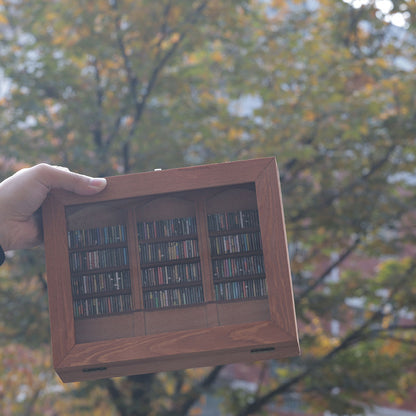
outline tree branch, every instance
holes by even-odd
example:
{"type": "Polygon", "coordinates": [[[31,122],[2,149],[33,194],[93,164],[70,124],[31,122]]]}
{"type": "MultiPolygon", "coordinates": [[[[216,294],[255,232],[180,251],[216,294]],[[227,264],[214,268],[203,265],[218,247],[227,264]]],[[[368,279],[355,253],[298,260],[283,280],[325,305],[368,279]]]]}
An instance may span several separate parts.
{"type": "MultiPolygon", "coordinates": [[[[356,186],[366,181],[367,180],[386,164],[390,157],[396,149],[396,144],[392,144],[387,150],[385,155],[378,160],[374,162],[370,169],[365,173],[360,176],[345,186],[337,192],[330,195],[322,199],[321,203],[315,203],[313,207],[314,210],[320,210],[324,207],[330,206],[334,201],[347,193],[352,191],[356,186]]],[[[289,222],[296,222],[309,216],[310,216],[311,207],[306,207],[298,212],[298,213],[289,219],[289,222]]]]}
{"type": "Polygon", "coordinates": [[[348,257],[353,253],[360,243],[362,238],[356,237],[352,244],[339,256],[338,259],[328,266],[316,280],[311,284],[299,295],[295,297],[295,301],[298,302],[302,300],[309,295],[309,293],[315,289],[321,284],[325,281],[326,277],[337,267],[348,257]]]}
{"type": "Polygon", "coordinates": [[[103,91],[101,85],[101,75],[98,66],[97,60],[94,56],[92,59],[92,64],[94,68],[94,75],[96,83],[96,102],[98,110],[98,118],[95,122],[92,128],[94,139],[95,145],[101,152],[103,143],[102,138],[102,117],[103,95],[103,91]]]}
{"type": "Polygon", "coordinates": [[[40,389],[36,389],[32,396],[28,401],[24,411],[23,416],[31,416],[33,413],[34,407],[40,395],[41,391],[40,389]]]}
{"type": "Polygon", "coordinates": [[[178,399],[173,409],[167,412],[165,416],[173,416],[186,415],[194,404],[197,403],[200,398],[213,384],[216,380],[223,366],[215,366],[211,371],[198,385],[194,386],[190,392],[185,395],[183,395],[182,400],[178,399]]]}
{"type": "Polygon", "coordinates": [[[248,405],[239,412],[236,416],[248,416],[258,411],[275,397],[289,391],[295,385],[300,382],[319,368],[326,364],[334,357],[342,351],[368,338],[368,328],[384,316],[383,311],[385,307],[402,287],[406,281],[413,278],[412,274],[416,265],[412,264],[408,271],[402,278],[398,280],[392,288],[389,296],[380,304],[378,308],[364,323],[354,330],[343,339],[339,345],[334,348],[319,360],[311,362],[305,369],[293,377],[267,393],[248,405]]]}
{"type": "MultiPolygon", "coordinates": [[[[135,94],[134,100],[135,110],[133,120],[127,137],[123,145],[124,169],[126,174],[130,169],[128,158],[130,143],[136,131],[139,122],[146,106],[147,101],[155,86],[160,73],[174,54],[179,46],[183,41],[188,33],[188,30],[184,30],[179,36],[178,40],[171,45],[171,46],[155,65],[151,73],[145,89],[138,100],[137,91],[137,78],[132,76],[130,66],[127,72],[131,91],[135,94]]],[[[209,2],[209,0],[205,0],[184,20],[184,24],[194,24],[209,2]]],[[[122,51],[123,58],[126,56],[125,65],[130,65],[124,48],[122,51]]],[[[157,57],[160,56],[162,42],[159,41],[157,57]]],[[[170,9],[165,7],[165,13],[167,13],[170,9]]],[[[162,23],[162,30],[164,27],[162,23]]]]}
{"type": "Polygon", "coordinates": [[[126,404],[120,391],[117,387],[112,379],[105,379],[100,382],[103,386],[104,386],[108,393],[111,398],[111,399],[119,414],[119,416],[128,416],[128,407],[126,404]]]}
{"type": "Polygon", "coordinates": [[[399,337],[380,335],[379,338],[382,339],[396,341],[400,343],[409,345],[414,346],[416,346],[416,341],[399,337]]]}
{"type": "MultiPolygon", "coordinates": [[[[124,68],[126,72],[129,86],[129,90],[133,104],[137,106],[137,100],[138,90],[137,92],[138,81],[137,76],[134,74],[130,58],[127,53],[121,27],[121,16],[117,12],[115,19],[115,26],[117,42],[124,64],[124,68]]],[[[112,6],[115,11],[118,11],[118,1],[114,1],[112,6]]]]}

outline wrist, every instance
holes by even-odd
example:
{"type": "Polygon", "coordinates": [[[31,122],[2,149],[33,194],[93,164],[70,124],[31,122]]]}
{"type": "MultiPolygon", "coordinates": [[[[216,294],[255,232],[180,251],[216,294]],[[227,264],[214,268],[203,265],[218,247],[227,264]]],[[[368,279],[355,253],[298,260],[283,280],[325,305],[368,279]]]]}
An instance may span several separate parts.
{"type": "MultiPolygon", "coordinates": [[[[7,229],[8,228],[7,221],[4,215],[3,216],[0,210],[0,245],[3,251],[5,252],[9,250],[9,238],[8,234],[7,229]]],[[[1,200],[0,203],[1,205],[1,200]]]]}
{"type": "Polygon", "coordinates": [[[8,239],[6,231],[7,229],[6,221],[4,217],[0,211],[0,266],[4,263],[5,259],[5,253],[8,249],[8,239]]]}
{"type": "Polygon", "coordinates": [[[7,214],[6,216],[4,208],[5,204],[3,200],[0,200],[0,245],[3,251],[5,252],[9,250],[10,250],[10,227],[7,214]]]}
{"type": "Polygon", "coordinates": [[[9,209],[8,204],[9,199],[10,201],[10,196],[7,190],[7,180],[0,183],[0,246],[4,252],[10,250],[10,236],[9,215],[7,214],[9,209]]]}
{"type": "Polygon", "coordinates": [[[10,250],[10,238],[8,237],[7,228],[6,224],[3,222],[0,226],[0,246],[4,252],[10,250]]]}

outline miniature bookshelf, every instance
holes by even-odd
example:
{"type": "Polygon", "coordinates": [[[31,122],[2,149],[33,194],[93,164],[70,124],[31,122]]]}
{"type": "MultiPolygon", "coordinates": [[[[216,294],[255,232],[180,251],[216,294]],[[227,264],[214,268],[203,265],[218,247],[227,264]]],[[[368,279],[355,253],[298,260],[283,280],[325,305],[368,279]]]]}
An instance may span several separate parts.
{"type": "Polygon", "coordinates": [[[212,365],[224,363],[284,357],[299,354],[299,348],[277,166],[274,157],[250,160],[109,177],[106,189],[99,195],[84,197],[57,190],[51,192],[43,207],[43,218],[54,367],[64,382],[212,365]]]}

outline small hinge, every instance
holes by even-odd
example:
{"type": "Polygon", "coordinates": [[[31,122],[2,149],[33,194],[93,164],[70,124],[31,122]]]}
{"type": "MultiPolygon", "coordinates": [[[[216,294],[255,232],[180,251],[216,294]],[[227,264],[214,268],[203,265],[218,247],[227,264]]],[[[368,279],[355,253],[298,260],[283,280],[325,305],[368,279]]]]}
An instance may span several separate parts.
{"type": "Polygon", "coordinates": [[[84,368],[82,371],[82,372],[87,373],[92,372],[103,371],[107,370],[107,367],[94,367],[92,368],[84,368]]]}
{"type": "Polygon", "coordinates": [[[256,353],[267,352],[274,351],[275,349],[275,347],[266,347],[262,348],[258,348],[252,349],[249,351],[252,353],[256,353]]]}

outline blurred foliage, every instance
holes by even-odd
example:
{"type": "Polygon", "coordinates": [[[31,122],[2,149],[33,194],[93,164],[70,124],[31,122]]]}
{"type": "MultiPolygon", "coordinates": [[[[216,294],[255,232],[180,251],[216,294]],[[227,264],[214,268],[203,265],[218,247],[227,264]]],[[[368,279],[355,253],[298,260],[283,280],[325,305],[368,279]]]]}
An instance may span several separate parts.
{"type": "Polygon", "coordinates": [[[3,415],[199,415],[207,393],[219,397],[223,411],[240,416],[274,412],[288,394],[298,394],[308,411],[355,414],[382,396],[393,405],[402,404],[415,380],[415,321],[403,320],[416,311],[415,240],[416,74],[415,69],[416,3],[404,0],[394,0],[390,12],[382,12],[372,0],[356,9],[343,0],[300,1],[220,0],[101,0],[97,1],[1,0],[0,5],[1,144],[0,171],[3,178],[20,167],[44,161],[96,176],[274,155],[279,163],[303,357],[269,364],[254,393],[232,387],[221,379],[221,368],[190,370],[66,385],[62,385],[51,371],[46,289],[47,285],[41,250],[12,254],[0,271],[0,368],[0,410],[3,415]],[[329,322],[339,321],[340,333],[330,332],[329,322]],[[402,18],[401,28],[387,23],[395,17],[402,18]]]}

